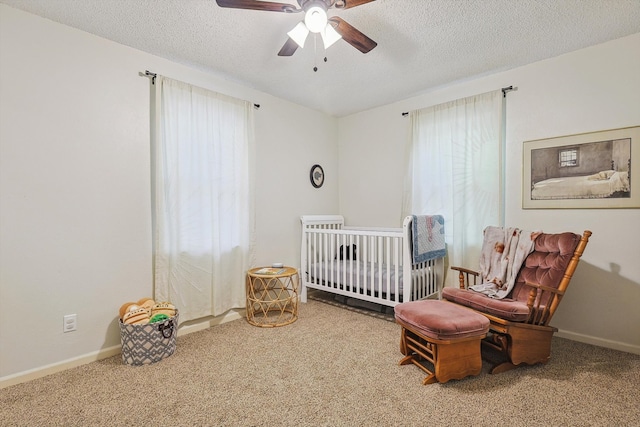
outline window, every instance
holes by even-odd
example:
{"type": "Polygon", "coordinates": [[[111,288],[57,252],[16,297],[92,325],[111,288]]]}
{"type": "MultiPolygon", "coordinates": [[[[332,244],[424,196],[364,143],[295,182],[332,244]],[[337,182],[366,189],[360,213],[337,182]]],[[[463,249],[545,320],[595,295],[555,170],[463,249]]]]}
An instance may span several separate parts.
{"type": "MultiPolygon", "coordinates": [[[[442,214],[445,219],[445,237],[450,265],[472,265],[479,259],[483,238],[483,231],[486,226],[501,224],[503,219],[503,146],[504,116],[502,92],[498,90],[411,112],[411,154],[408,160],[406,183],[402,211],[404,215],[442,214]]],[[[458,281],[450,273],[446,280],[451,286],[458,281]]]]}
{"type": "Polygon", "coordinates": [[[573,167],[578,166],[578,149],[576,146],[575,148],[561,149],[559,152],[559,159],[560,167],[573,167]]]}
{"type": "Polygon", "coordinates": [[[252,107],[250,103],[176,81],[159,75],[156,82],[156,135],[153,148],[154,222],[154,296],[156,300],[172,302],[179,307],[181,321],[222,314],[230,309],[245,307],[244,277],[253,257],[252,169],[250,163],[252,157],[252,107]]]}

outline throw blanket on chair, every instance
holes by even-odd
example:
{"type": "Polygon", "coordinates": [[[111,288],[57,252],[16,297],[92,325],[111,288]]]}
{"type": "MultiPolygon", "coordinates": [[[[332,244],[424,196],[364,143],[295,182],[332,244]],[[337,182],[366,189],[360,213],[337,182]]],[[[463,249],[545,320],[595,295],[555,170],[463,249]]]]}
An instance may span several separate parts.
{"type": "Polygon", "coordinates": [[[501,299],[507,296],[513,288],[518,273],[526,257],[533,251],[535,239],[541,233],[524,231],[514,228],[508,228],[488,226],[484,231],[484,238],[480,260],[480,273],[482,280],[481,284],[469,287],[475,291],[485,294],[492,298],[501,299]]]}
{"type": "Polygon", "coordinates": [[[424,215],[418,216],[414,215],[412,221],[413,259],[413,264],[419,263],[445,256],[444,218],[440,215],[424,215]]]}

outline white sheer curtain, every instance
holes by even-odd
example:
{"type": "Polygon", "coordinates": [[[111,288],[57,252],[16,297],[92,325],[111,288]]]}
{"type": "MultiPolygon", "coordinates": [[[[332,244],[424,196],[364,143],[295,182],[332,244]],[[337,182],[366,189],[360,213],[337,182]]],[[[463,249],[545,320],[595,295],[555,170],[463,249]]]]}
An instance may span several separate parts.
{"type": "Polygon", "coordinates": [[[170,301],[179,308],[182,321],[222,314],[230,309],[244,307],[245,303],[244,277],[253,259],[253,197],[252,172],[253,110],[250,103],[159,76],[156,82],[156,135],[153,148],[154,166],[154,224],[155,300],[170,301]]]}
{"type": "MultiPolygon", "coordinates": [[[[403,203],[403,215],[420,214],[442,214],[445,219],[445,229],[448,258],[448,264],[477,269],[484,229],[487,225],[502,225],[503,221],[503,107],[503,96],[501,90],[494,91],[411,112],[411,137],[407,160],[407,170],[403,203]]],[[[447,284],[454,284],[457,279],[448,273],[447,284]]]]}

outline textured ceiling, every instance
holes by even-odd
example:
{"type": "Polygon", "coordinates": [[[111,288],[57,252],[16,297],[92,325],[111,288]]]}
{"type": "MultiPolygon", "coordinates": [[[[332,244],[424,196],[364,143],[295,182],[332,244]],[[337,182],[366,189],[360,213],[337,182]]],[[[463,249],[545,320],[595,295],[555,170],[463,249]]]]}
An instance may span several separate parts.
{"type": "MultiPolygon", "coordinates": [[[[140,50],[200,69],[304,106],[336,116],[342,116],[397,101],[452,82],[509,69],[628,35],[640,32],[640,0],[379,0],[346,10],[331,10],[329,16],[337,15],[377,42],[378,46],[367,54],[363,54],[345,42],[339,41],[325,52],[320,42],[317,52],[311,39],[291,57],[280,57],[276,55],[287,38],[286,33],[303,18],[298,14],[219,8],[214,0],[0,0],[4,4],[74,27],[140,50]]],[[[296,0],[280,0],[294,5],[296,0]]]]}

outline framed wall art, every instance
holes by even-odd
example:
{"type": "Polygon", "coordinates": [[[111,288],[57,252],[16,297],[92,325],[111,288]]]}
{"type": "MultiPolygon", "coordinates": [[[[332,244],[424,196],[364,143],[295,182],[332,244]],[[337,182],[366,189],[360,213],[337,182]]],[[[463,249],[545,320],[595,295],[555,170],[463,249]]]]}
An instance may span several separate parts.
{"type": "Polygon", "coordinates": [[[640,126],[624,128],[528,141],[523,143],[523,209],[547,209],[564,208],[569,209],[592,208],[640,208],[640,126]]]}
{"type": "Polygon", "coordinates": [[[316,165],[313,165],[310,171],[310,181],[314,188],[318,188],[322,187],[325,178],[323,168],[318,164],[314,164],[316,165]]]}

